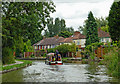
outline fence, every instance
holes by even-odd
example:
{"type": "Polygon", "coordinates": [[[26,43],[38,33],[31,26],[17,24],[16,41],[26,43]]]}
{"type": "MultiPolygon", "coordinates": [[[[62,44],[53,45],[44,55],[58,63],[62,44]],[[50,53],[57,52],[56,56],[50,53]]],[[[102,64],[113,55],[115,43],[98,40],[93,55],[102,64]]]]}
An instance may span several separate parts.
{"type": "Polygon", "coordinates": [[[24,52],[24,58],[29,57],[33,55],[36,57],[38,57],[43,56],[45,52],[24,52]]]}

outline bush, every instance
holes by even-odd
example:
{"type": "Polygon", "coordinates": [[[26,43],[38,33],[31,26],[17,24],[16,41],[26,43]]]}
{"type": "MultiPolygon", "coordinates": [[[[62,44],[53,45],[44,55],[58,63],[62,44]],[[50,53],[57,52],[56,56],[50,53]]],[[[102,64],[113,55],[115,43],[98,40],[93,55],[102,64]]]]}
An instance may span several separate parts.
{"type": "Polygon", "coordinates": [[[44,52],[43,57],[46,57],[47,54],[45,53],[44,52]]]}
{"type": "Polygon", "coordinates": [[[2,49],[2,63],[5,64],[10,64],[15,62],[15,60],[13,54],[12,49],[8,48],[10,47],[6,47],[2,49]]]}
{"type": "Polygon", "coordinates": [[[102,61],[106,66],[108,70],[107,71],[107,72],[110,76],[117,77],[120,75],[118,71],[118,55],[119,51],[118,53],[118,47],[112,47],[110,51],[106,54],[104,56],[104,60],[102,61]]]}
{"type": "Polygon", "coordinates": [[[47,49],[47,53],[55,53],[55,48],[49,48],[51,49],[47,49]]]}
{"type": "Polygon", "coordinates": [[[16,57],[19,57],[20,55],[20,49],[18,47],[16,50],[16,57]]]}
{"type": "Polygon", "coordinates": [[[35,58],[34,54],[33,54],[29,57],[34,58],[35,58]]]}

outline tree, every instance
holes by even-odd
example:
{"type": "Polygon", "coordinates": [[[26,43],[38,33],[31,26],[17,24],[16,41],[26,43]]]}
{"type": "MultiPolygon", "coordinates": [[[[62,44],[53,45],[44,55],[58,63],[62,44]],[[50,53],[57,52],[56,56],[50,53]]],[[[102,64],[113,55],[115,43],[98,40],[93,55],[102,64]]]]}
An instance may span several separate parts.
{"type": "Polygon", "coordinates": [[[47,29],[45,30],[44,31],[44,35],[45,37],[49,37],[50,35],[50,34],[47,29]]]}
{"type": "Polygon", "coordinates": [[[72,27],[66,27],[66,31],[68,31],[73,34],[74,32],[74,28],[72,27]]]}
{"type": "Polygon", "coordinates": [[[60,36],[61,36],[65,38],[69,37],[73,34],[68,31],[62,31],[57,35],[60,36]]]}
{"type": "MultiPolygon", "coordinates": [[[[49,18],[51,19],[48,19],[48,24],[47,25],[50,38],[51,37],[55,35],[54,29],[53,18],[49,18]]],[[[46,35],[46,32],[45,33],[46,35]]]]}
{"type": "Polygon", "coordinates": [[[66,26],[65,21],[64,19],[61,19],[60,23],[61,21],[61,27],[59,33],[61,31],[65,31],[66,30],[66,26]]]}
{"type": "Polygon", "coordinates": [[[99,42],[98,33],[97,25],[94,17],[91,11],[90,12],[88,15],[88,19],[86,25],[86,46],[91,44],[92,43],[99,42]]]}
{"type": "Polygon", "coordinates": [[[114,41],[119,41],[120,39],[120,0],[119,2],[115,2],[113,3],[109,12],[108,23],[109,27],[109,31],[112,39],[114,41]]]}
{"type": "Polygon", "coordinates": [[[59,18],[55,18],[54,31],[55,35],[57,35],[61,30],[61,20],[59,18]]]}
{"type": "Polygon", "coordinates": [[[64,55],[65,57],[68,52],[76,52],[76,45],[73,43],[72,45],[64,44],[60,45],[55,48],[56,49],[62,54],[62,58],[64,55]]]}
{"type": "Polygon", "coordinates": [[[106,18],[100,17],[102,18],[98,18],[96,17],[95,19],[97,24],[97,28],[100,28],[105,26],[108,25],[108,21],[106,16],[106,18]]]}
{"type": "MultiPolygon", "coordinates": [[[[17,47],[16,44],[20,45],[21,44],[22,46],[21,40],[22,38],[23,42],[27,42],[28,38],[30,40],[32,44],[31,45],[37,42],[42,39],[41,31],[42,33],[42,31],[45,27],[47,23],[47,19],[51,18],[50,17],[50,13],[55,11],[55,7],[54,3],[50,1],[50,2],[19,2],[2,2],[2,45],[3,51],[2,49],[3,55],[1,56],[5,56],[5,59],[3,61],[6,59],[7,61],[7,56],[13,56],[13,55],[14,54],[8,53],[12,55],[10,55],[5,54],[5,49],[7,49],[7,48],[13,51],[14,50],[18,48],[20,49],[17,51],[21,51],[21,46],[17,47]]],[[[9,50],[7,51],[9,52],[9,50]]],[[[11,60],[10,58],[9,60],[11,60]]]]}
{"type": "Polygon", "coordinates": [[[53,18],[48,19],[48,24],[47,24],[47,27],[48,27],[48,32],[45,30],[45,36],[47,34],[49,35],[49,37],[52,37],[58,34],[58,33],[60,33],[61,31],[67,31],[67,30],[72,31],[72,28],[69,29],[69,28],[66,28],[65,20],[64,19],[55,18],[55,21],[53,21],[53,18]],[[48,34],[49,33],[49,34],[48,34]]]}

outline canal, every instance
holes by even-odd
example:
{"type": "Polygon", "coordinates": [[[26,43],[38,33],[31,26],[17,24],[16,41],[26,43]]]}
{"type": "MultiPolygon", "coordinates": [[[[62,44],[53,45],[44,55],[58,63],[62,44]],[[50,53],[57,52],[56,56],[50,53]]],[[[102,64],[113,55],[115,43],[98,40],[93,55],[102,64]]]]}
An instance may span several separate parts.
{"type": "Polygon", "coordinates": [[[102,65],[98,66],[94,65],[84,64],[77,63],[79,64],[73,63],[65,63],[62,65],[47,65],[43,62],[45,61],[33,61],[33,64],[31,66],[24,68],[14,71],[6,73],[2,75],[2,81],[5,82],[110,82],[112,80],[113,82],[113,78],[106,75],[105,70],[107,69],[102,65]]]}

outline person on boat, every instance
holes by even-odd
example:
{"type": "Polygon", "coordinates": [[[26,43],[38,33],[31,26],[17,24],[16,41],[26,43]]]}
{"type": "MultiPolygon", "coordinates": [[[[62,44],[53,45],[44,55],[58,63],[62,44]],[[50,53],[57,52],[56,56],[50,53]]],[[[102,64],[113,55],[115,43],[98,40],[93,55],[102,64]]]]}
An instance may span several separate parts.
{"type": "Polygon", "coordinates": [[[61,58],[59,54],[58,57],[58,61],[61,61],[61,58]]]}
{"type": "Polygon", "coordinates": [[[58,56],[59,52],[60,51],[56,50],[56,62],[58,60],[58,56]]]}

